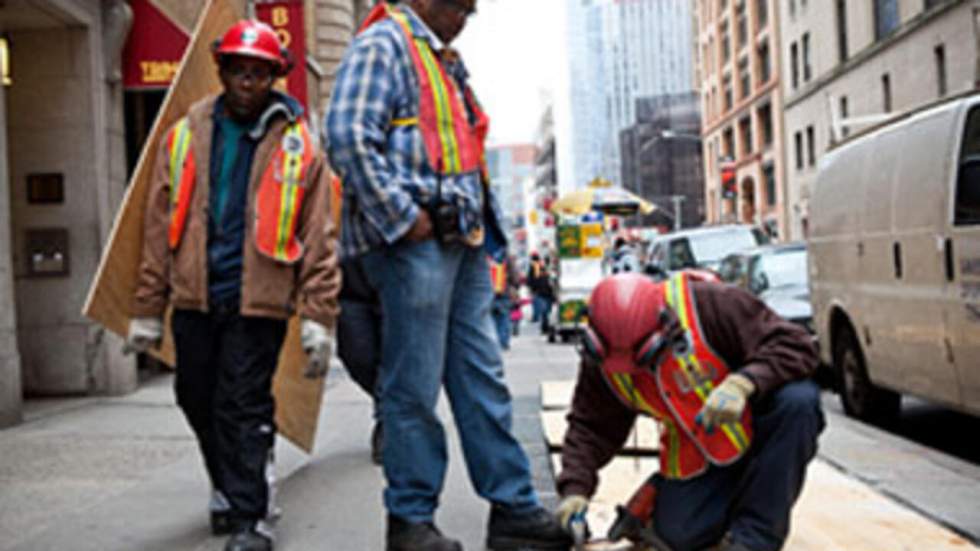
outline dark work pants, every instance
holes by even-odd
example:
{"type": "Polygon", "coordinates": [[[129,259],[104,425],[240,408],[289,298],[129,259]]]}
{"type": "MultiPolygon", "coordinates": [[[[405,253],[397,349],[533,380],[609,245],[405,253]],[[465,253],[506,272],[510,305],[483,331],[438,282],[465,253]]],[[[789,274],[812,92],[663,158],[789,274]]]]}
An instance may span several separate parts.
{"type": "Polygon", "coordinates": [[[375,418],[378,414],[377,398],[379,394],[378,383],[378,376],[381,360],[381,332],[382,322],[380,306],[376,303],[340,298],[341,311],[337,325],[337,352],[339,358],[352,378],[375,402],[375,418]]]}
{"type": "Polygon", "coordinates": [[[718,542],[728,533],[731,539],[755,551],[774,551],[781,548],[789,532],[790,513],[803,485],[807,465],[816,453],[817,439],[825,424],[820,402],[819,389],[810,380],[788,384],[757,404],[753,404],[754,438],[748,454],[732,466],[710,468],[707,472],[690,480],[680,481],[657,478],[658,493],[654,516],[656,530],[660,536],[675,551],[702,550],[718,542]]]}
{"type": "Polygon", "coordinates": [[[240,316],[236,305],[232,308],[213,308],[209,314],[182,310],[174,312],[172,322],[177,364],[175,386],[177,401],[198,439],[212,485],[223,492],[231,506],[233,516],[243,521],[265,519],[268,510],[269,490],[266,477],[266,464],[274,442],[275,429],[274,418],[275,406],[270,387],[287,326],[286,321],[240,316]]]}

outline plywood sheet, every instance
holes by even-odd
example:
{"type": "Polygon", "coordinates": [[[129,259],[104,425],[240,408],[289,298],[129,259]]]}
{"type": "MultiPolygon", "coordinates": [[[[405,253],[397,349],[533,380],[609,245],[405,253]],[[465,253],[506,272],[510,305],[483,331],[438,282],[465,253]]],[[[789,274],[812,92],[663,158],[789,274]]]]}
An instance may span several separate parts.
{"type": "MultiPolygon", "coordinates": [[[[980,549],[968,541],[922,515],[878,493],[867,485],[846,475],[824,462],[817,460],[810,465],[805,486],[793,513],[791,534],[784,548],[795,551],[893,551],[897,549],[924,549],[940,551],[972,551],[980,549]]],[[[616,457],[611,464],[601,471],[599,485],[588,512],[589,525],[595,538],[604,537],[615,518],[615,506],[628,500],[632,494],[657,468],[656,459],[616,457]]],[[[607,551],[632,549],[622,543],[597,542],[588,547],[594,551],[607,551]]],[[[560,472],[560,455],[554,454],[551,460],[556,473],[560,472]]]]}
{"type": "Polygon", "coordinates": [[[548,410],[553,409],[566,409],[570,408],[575,384],[575,380],[557,380],[555,381],[544,381],[540,383],[541,401],[542,409],[548,410]]]}
{"type": "MultiPolygon", "coordinates": [[[[657,453],[659,449],[659,427],[656,421],[648,417],[638,417],[623,449],[626,452],[652,455],[657,453]]],[[[547,443],[550,449],[554,450],[562,448],[565,433],[568,425],[566,420],[567,410],[549,410],[540,412],[541,420],[547,443]]]]}
{"type": "MultiPolygon", "coordinates": [[[[241,17],[236,0],[209,0],[198,21],[180,68],[159,113],[128,187],[83,310],[83,314],[120,336],[126,336],[130,319],[129,312],[141,253],[144,207],[156,155],[165,133],[194,103],[209,94],[221,91],[221,87],[210,49],[211,44],[241,17]]],[[[280,433],[304,450],[311,452],[323,390],[322,380],[312,381],[302,378],[302,370],[305,357],[299,346],[298,324],[293,320],[284,346],[274,384],[277,407],[276,418],[280,433]]],[[[168,328],[162,347],[153,354],[169,366],[174,364],[173,344],[168,328]]]]}

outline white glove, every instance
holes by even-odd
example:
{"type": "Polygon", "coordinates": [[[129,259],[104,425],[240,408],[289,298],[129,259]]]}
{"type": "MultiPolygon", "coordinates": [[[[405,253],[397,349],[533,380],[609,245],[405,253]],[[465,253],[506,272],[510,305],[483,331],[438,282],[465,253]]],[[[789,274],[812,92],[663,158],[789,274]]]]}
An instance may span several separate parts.
{"type": "Polygon", "coordinates": [[[556,511],[556,515],[562,527],[571,534],[572,529],[571,522],[578,521],[585,522],[585,517],[589,504],[589,500],[584,496],[575,494],[564,497],[561,501],[556,511]]]}
{"type": "Polygon", "coordinates": [[[696,421],[702,425],[710,434],[716,426],[737,421],[741,418],[748,399],[756,390],[755,384],[746,376],[738,373],[731,373],[709,395],[705,405],[696,417],[696,421]]]}
{"type": "Polygon", "coordinates": [[[311,379],[323,377],[327,372],[333,347],[333,339],[325,327],[318,322],[308,319],[303,319],[301,323],[301,344],[308,357],[308,363],[304,372],[304,376],[311,379]]]}
{"type": "Polygon", "coordinates": [[[143,318],[134,318],[130,320],[129,330],[123,350],[123,354],[140,353],[144,353],[151,349],[159,346],[163,333],[163,324],[161,318],[149,317],[143,318]]]}

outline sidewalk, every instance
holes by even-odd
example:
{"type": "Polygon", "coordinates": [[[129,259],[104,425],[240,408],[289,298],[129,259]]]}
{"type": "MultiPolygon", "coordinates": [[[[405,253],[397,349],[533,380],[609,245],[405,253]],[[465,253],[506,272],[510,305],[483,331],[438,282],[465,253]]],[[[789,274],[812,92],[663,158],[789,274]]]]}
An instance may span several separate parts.
{"type": "MultiPolygon", "coordinates": [[[[124,397],[29,401],[24,424],[0,432],[0,550],[33,551],[58,550],[87,551],[221,550],[225,539],[209,536],[206,511],[209,486],[192,435],[173,399],[172,376],[163,376],[142,386],[138,392],[124,397]]],[[[330,373],[314,456],[309,457],[279,438],[277,445],[278,500],[285,513],[279,524],[278,550],[316,550],[360,551],[383,549],[385,523],[381,497],[383,482],[380,468],[370,463],[368,442],[371,426],[371,404],[336,363],[330,373]]],[[[507,380],[515,400],[515,430],[531,458],[537,486],[546,505],[555,505],[550,468],[538,418],[538,380],[574,377],[576,365],[571,347],[542,347],[534,337],[516,340],[514,350],[506,355],[507,380]]],[[[461,540],[467,549],[483,549],[488,506],[472,492],[452,422],[445,423],[450,443],[450,464],[437,521],[442,531],[461,540]]],[[[451,418],[445,400],[439,406],[445,421],[451,418]]]]}

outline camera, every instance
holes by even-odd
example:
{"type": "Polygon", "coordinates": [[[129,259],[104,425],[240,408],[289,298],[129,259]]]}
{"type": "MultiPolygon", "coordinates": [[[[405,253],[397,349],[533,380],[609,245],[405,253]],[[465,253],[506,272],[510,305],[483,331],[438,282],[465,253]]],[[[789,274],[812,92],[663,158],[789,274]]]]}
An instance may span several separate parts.
{"type": "Polygon", "coordinates": [[[444,201],[439,196],[437,200],[430,204],[428,209],[436,239],[441,243],[446,244],[451,242],[460,240],[462,236],[460,229],[460,210],[456,204],[444,201]]]}

